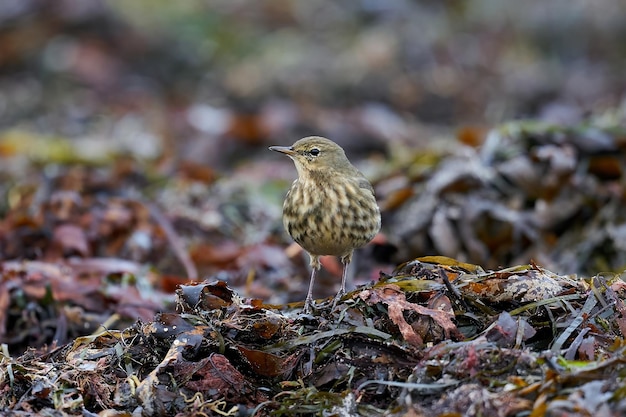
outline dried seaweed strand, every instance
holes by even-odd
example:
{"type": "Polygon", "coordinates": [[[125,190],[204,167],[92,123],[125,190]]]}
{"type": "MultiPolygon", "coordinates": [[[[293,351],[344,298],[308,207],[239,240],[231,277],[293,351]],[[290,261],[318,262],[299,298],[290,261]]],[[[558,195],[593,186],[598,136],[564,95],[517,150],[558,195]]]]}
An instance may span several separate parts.
{"type": "Polygon", "coordinates": [[[579,313],[565,330],[559,336],[555,341],[552,346],[551,351],[557,353],[561,351],[562,347],[567,340],[570,336],[584,321],[586,316],[588,316],[591,311],[597,303],[597,297],[589,295],[583,307],[579,313]]]}

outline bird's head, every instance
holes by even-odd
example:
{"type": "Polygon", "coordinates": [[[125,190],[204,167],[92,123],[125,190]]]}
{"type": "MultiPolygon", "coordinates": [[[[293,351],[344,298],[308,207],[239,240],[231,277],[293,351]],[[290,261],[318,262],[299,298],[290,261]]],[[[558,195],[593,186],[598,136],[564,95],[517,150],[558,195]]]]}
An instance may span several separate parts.
{"type": "Polygon", "coordinates": [[[350,163],[341,147],[331,140],[317,136],[310,136],[297,141],[291,146],[273,146],[269,148],[270,150],[283,153],[290,157],[294,162],[301,178],[312,172],[319,172],[352,173],[355,169],[350,163]]]}

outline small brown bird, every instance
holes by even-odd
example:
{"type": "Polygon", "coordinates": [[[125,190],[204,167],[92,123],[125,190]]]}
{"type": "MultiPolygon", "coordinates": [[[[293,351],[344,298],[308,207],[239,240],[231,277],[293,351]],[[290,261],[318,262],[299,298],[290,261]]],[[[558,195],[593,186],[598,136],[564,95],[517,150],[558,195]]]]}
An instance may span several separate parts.
{"type": "Polygon", "coordinates": [[[351,261],[354,249],[361,247],[370,242],[380,229],[381,223],[380,211],[376,201],[373,188],[364,175],[353,166],[347,158],[343,149],[331,140],[316,136],[311,136],[299,140],[289,147],[281,146],[271,146],[270,150],[284,153],[294,161],[298,174],[286,196],[283,207],[283,223],[290,236],[309,253],[312,270],[309,288],[304,307],[306,313],[310,312],[312,301],[312,291],[317,270],[321,267],[319,258],[323,255],[339,256],[344,266],[340,290],[335,298],[335,304],[344,293],[348,267],[351,261]]]}

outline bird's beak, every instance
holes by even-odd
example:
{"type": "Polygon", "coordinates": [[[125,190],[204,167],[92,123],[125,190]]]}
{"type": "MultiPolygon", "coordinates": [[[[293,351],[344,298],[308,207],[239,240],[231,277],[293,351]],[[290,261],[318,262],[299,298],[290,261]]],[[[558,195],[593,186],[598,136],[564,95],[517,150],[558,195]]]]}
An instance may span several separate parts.
{"type": "Polygon", "coordinates": [[[295,154],[293,147],[289,146],[272,146],[268,148],[270,149],[270,150],[286,154],[286,155],[291,156],[295,154]]]}

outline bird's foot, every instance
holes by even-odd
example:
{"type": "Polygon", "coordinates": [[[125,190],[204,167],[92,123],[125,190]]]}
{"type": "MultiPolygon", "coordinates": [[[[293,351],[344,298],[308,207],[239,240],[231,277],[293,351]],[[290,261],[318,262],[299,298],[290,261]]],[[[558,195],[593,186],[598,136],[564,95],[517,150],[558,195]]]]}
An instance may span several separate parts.
{"type": "Polygon", "coordinates": [[[346,293],[345,290],[340,290],[336,295],[333,301],[331,309],[331,312],[336,310],[337,306],[341,299],[345,294],[346,293]]]}
{"type": "Polygon", "coordinates": [[[305,300],[302,313],[306,315],[311,315],[314,307],[314,302],[312,298],[307,297],[305,300]]]}

